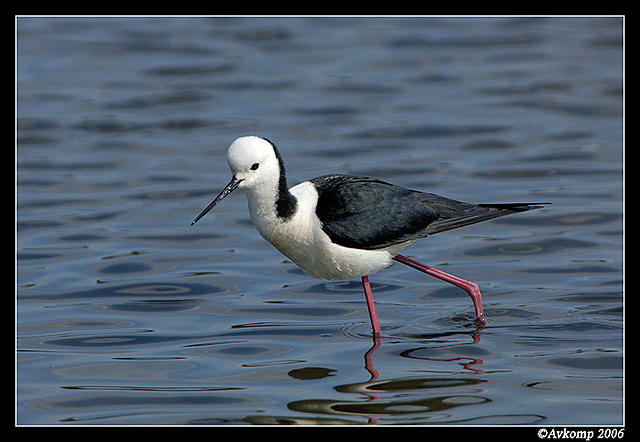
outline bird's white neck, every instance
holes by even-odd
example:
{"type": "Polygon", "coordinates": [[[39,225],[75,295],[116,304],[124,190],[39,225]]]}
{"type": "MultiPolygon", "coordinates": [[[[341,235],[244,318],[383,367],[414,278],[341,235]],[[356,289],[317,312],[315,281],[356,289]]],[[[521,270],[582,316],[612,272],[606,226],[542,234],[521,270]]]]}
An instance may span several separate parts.
{"type": "Polygon", "coordinates": [[[277,185],[273,185],[274,187],[268,186],[258,188],[246,189],[250,213],[254,223],[256,223],[261,220],[273,222],[277,219],[277,215],[276,204],[278,196],[277,189],[277,185]]]}
{"type": "Polygon", "coordinates": [[[264,183],[264,185],[254,187],[246,190],[249,205],[249,209],[252,220],[257,229],[265,239],[272,241],[272,235],[279,230],[279,226],[288,221],[295,213],[297,209],[297,200],[285,187],[283,192],[279,183],[264,183]]]}

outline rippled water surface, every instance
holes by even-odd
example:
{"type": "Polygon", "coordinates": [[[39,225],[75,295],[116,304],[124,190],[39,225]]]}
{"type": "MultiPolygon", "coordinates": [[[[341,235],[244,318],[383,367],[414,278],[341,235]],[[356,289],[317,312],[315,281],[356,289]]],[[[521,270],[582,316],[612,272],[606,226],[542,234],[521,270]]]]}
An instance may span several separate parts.
{"type": "Polygon", "coordinates": [[[18,424],[394,424],[519,425],[623,424],[622,19],[607,18],[20,18],[17,22],[17,418],[18,424]],[[472,202],[551,201],[545,208],[436,235],[407,248],[404,254],[480,284],[490,327],[480,330],[473,326],[473,306],[465,292],[399,264],[370,277],[384,336],[373,342],[360,281],[320,281],[307,276],[262,239],[251,225],[244,194],[236,192],[194,227],[188,224],[230,179],[225,150],[234,138],[250,133],[267,137],[279,145],[292,185],[312,176],[335,172],[375,176],[398,184],[472,202]]]}

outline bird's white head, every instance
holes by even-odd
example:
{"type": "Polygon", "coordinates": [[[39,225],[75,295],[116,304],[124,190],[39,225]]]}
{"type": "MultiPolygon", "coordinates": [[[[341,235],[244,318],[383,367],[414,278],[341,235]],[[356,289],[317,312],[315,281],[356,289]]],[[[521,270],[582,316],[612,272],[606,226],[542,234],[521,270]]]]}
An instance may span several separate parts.
{"type": "Polygon", "coordinates": [[[236,139],[229,147],[227,155],[228,162],[233,174],[231,181],[220,193],[193,221],[192,225],[205,215],[234,190],[239,187],[248,192],[250,200],[271,200],[275,204],[279,215],[290,212],[295,209],[295,202],[291,200],[286,187],[286,181],[283,163],[275,146],[269,140],[255,136],[245,136],[236,139]]]}
{"type": "Polygon", "coordinates": [[[239,181],[238,187],[248,190],[251,189],[277,186],[280,176],[280,164],[274,148],[271,142],[263,138],[255,136],[245,136],[236,139],[229,147],[227,155],[227,159],[230,167],[233,172],[235,179],[239,181]]]}

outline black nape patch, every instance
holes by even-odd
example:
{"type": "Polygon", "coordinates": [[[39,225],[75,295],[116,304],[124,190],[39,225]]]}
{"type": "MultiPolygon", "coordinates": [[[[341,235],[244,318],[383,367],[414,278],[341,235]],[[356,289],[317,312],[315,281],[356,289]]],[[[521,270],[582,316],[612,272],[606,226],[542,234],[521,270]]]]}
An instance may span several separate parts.
{"type": "Polygon", "coordinates": [[[266,141],[269,142],[273,149],[279,164],[280,172],[278,194],[278,198],[276,202],[276,213],[278,217],[287,220],[295,214],[297,207],[297,199],[289,192],[287,184],[285,168],[282,158],[275,144],[266,138],[262,138],[266,141]]]}

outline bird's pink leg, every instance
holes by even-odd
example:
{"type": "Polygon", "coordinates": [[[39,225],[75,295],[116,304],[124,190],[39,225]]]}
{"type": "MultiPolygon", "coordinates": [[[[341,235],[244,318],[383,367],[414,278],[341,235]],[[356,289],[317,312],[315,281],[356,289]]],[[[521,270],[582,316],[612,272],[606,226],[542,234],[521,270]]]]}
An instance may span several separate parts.
{"type": "Polygon", "coordinates": [[[379,324],[378,317],[376,311],[372,293],[368,277],[366,275],[361,277],[368,309],[374,336],[379,336],[381,333],[381,329],[379,324]]]}
{"type": "Polygon", "coordinates": [[[418,262],[401,255],[396,255],[393,259],[401,263],[440,279],[450,283],[466,291],[472,299],[474,306],[477,319],[475,320],[483,327],[487,325],[486,319],[483,313],[482,301],[480,291],[477,284],[449,274],[437,269],[418,262]]]}

